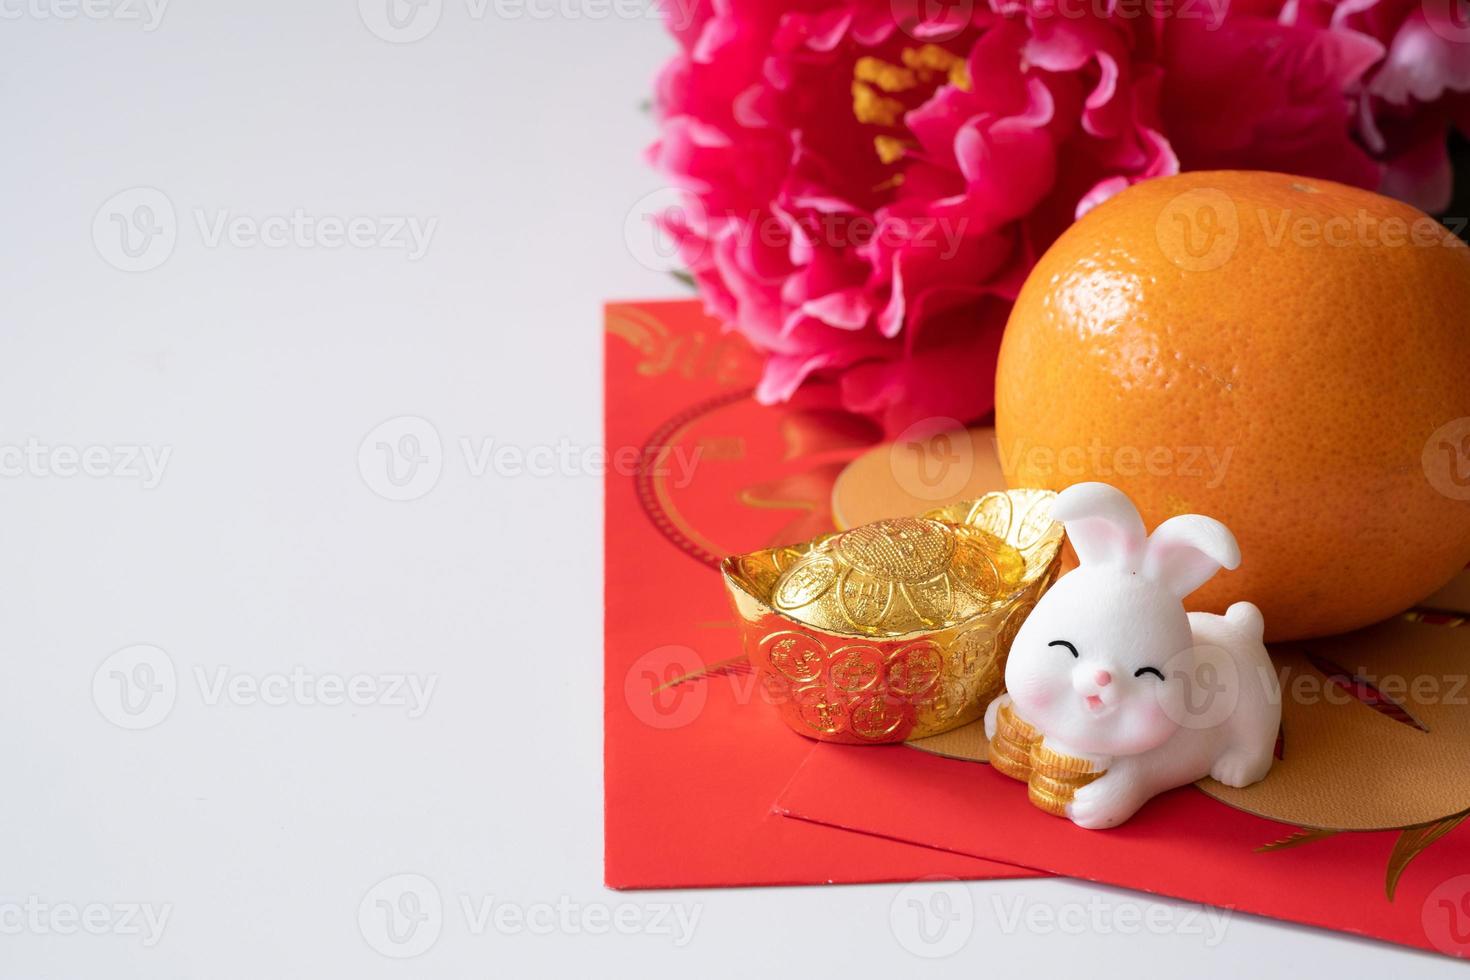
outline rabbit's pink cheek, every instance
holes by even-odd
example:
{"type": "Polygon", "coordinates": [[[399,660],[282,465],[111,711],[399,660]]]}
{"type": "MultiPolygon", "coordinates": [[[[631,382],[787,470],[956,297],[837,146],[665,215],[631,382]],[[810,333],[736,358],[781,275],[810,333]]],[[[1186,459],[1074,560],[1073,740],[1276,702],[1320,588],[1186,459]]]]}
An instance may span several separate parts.
{"type": "Polygon", "coordinates": [[[1163,738],[1176,727],[1163,706],[1155,698],[1140,698],[1131,703],[1127,712],[1129,733],[1133,737],[1146,742],[1151,742],[1163,738]]]}
{"type": "Polygon", "coordinates": [[[1039,673],[1021,673],[1013,679],[1010,692],[1013,698],[1035,708],[1044,707],[1053,701],[1052,689],[1055,685],[1055,680],[1047,675],[1039,673]]]}

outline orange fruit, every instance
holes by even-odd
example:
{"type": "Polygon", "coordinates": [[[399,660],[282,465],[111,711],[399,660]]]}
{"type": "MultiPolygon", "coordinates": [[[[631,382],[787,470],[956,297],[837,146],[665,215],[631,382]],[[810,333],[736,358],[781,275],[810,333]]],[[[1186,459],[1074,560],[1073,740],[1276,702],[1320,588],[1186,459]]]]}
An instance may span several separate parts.
{"type": "Polygon", "coordinates": [[[1470,251],[1435,220],[1396,200],[1326,181],[1259,172],[1196,172],[1134,184],[1072,225],[1039,261],[1014,305],[1000,352],[996,393],[997,446],[1008,485],[1057,489],[1089,479],[1110,482],[1132,496],[1149,527],[1177,513],[1203,513],[1221,520],[1236,533],[1244,557],[1238,571],[1219,574],[1191,597],[1188,607],[1220,612],[1233,600],[1253,600],[1264,612],[1269,640],[1294,639],[1346,631],[1398,613],[1433,592],[1470,561],[1470,251]]]}

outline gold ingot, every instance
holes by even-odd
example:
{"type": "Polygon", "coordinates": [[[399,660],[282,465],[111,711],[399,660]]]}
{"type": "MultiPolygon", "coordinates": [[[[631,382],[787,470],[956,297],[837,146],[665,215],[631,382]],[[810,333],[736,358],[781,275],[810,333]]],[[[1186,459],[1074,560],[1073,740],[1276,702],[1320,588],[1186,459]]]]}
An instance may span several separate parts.
{"type": "Polygon", "coordinates": [[[1049,516],[1053,492],[1015,489],[935,510],[918,517],[887,519],[808,542],[725,559],[721,569],[742,629],[744,646],[790,727],[817,740],[859,744],[890,743],[942,733],[975,720],[1002,690],[1005,659],[1020,623],[1058,574],[1063,531],[1049,516]]]}

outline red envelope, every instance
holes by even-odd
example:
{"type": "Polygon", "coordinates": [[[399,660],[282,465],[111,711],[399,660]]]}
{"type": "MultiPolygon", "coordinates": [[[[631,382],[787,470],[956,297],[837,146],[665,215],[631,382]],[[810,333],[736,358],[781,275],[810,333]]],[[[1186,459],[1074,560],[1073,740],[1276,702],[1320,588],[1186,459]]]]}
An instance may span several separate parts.
{"type": "Polygon", "coordinates": [[[876,442],[880,433],[836,408],[829,392],[814,391],[782,409],[762,408],[751,399],[760,364],[748,347],[688,302],[612,304],[606,308],[606,398],[605,813],[605,879],[614,888],[680,887],[894,881],[936,876],[967,878],[1025,877],[1035,872],[982,859],[833,829],[772,814],[772,802],[815,745],[777,723],[741,654],[740,642],[716,566],[724,555],[806,538],[831,529],[831,482],[851,458],[876,442]]]}
{"type": "Polygon", "coordinates": [[[977,761],[984,731],[962,730],[923,743],[942,755],[909,747],[882,753],[824,745],[809,757],[777,803],[783,813],[817,823],[971,855],[1466,957],[1470,953],[1470,682],[1470,571],[1417,610],[1345,636],[1272,645],[1284,697],[1278,760],[1267,780],[1242,790],[1208,782],[1162,795],[1117,829],[1089,832],[1032,807],[1024,785],[977,761]]]}
{"type": "MultiPolygon", "coordinates": [[[[1374,938],[1462,957],[1470,954],[1470,834],[1452,829],[1403,869],[1390,899],[1384,879],[1400,851],[1400,831],[1320,835],[1232,809],[1189,787],[1159,796],[1123,826],[1104,832],[1083,830],[1030,806],[1025,787],[982,764],[948,759],[910,748],[870,752],[861,747],[823,745],[805,763],[776,805],[785,814],[815,823],[925,845],[947,852],[1024,863],[1046,871],[1374,938]]],[[[1431,828],[1418,828],[1421,843],[1431,828]]]]}

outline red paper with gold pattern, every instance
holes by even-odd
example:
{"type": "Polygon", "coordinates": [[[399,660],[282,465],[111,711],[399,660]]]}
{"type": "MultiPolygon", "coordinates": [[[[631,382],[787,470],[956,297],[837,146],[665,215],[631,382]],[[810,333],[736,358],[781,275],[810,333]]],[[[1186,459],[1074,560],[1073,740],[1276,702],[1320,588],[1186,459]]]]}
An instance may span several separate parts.
{"type": "Polygon", "coordinates": [[[750,398],[760,365],[743,341],[722,331],[692,302],[613,304],[606,309],[606,442],[611,463],[606,481],[605,816],[605,877],[617,888],[682,887],[908,880],[936,875],[969,878],[1034,876],[1035,871],[785,819],[772,813],[772,802],[814,745],[782,725],[741,653],[739,635],[717,567],[722,557],[804,539],[833,530],[829,506],[833,480],[851,459],[879,439],[874,427],[837,409],[831,393],[813,390],[781,409],[764,408],[750,398]]]}

